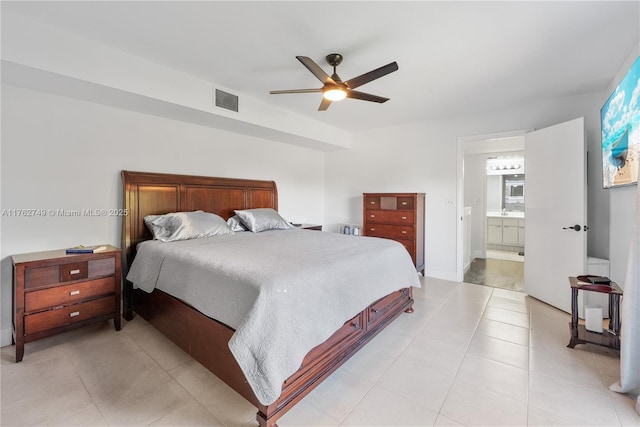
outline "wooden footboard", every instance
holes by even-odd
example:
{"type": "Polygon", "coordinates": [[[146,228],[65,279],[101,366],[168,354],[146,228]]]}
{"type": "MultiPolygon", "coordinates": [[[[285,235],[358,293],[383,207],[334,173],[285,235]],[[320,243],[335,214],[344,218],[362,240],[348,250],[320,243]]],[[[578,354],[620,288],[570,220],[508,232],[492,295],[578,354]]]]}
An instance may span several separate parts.
{"type": "Polygon", "coordinates": [[[406,288],[393,293],[379,300],[347,322],[326,341],[310,351],[305,358],[300,369],[284,382],[280,398],[270,406],[262,405],[255,396],[227,345],[235,330],[204,315],[195,309],[162,291],[156,290],[151,294],[138,290],[134,290],[134,310],[181,348],[242,396],[258,408],[257,419],[260,426],[276,426],[276,421],[404,311],[410,311],[413,303],[411,288],[406,288]]]}

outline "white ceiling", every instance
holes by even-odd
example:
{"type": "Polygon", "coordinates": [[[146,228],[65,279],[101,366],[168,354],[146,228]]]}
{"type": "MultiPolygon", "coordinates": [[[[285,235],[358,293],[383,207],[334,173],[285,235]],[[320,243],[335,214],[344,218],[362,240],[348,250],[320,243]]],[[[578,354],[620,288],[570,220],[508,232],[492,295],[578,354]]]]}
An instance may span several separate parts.
{"type": "Polygon", "coordinates": [[[12,2],[2,1],[2,9],[16,12],[214,83],[239,95],[247,95],[343,129],[354,130],[513,107],[564,96],[607,89],[622,63],[640,38],[640,2],[586,1],[515,2],[356,1],[352,2],[270,1],[244,2],[197,1],[85,2],[12,2]],[[386,104],[379,104],[349,99],[334,104],[325,112],[317,112],[321,94],[270,95],[268,90],[322,87],[321,83],[295,59],[296,55],[309,56],[331,74],[323,57],[330,52],[341,52],[345,58],[337,71],[344,81],[393,61],[398,61],[399,71],[363,86],[357,90],[391,98],[386,104]]]}

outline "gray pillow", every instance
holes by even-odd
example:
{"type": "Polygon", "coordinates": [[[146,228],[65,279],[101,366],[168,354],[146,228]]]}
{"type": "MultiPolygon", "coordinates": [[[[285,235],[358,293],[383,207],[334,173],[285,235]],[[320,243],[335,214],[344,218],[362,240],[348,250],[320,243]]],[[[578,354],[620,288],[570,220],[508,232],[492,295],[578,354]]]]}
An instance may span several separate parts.
{"type": "Polygon", "coordinates": [[[244,225],[252,232],[258,232],[275,229],[287,229],[294,228],[290,223],[280,216],[278,212],[270,208],[255,208],[257,209],[237,210],[234,211],[244,225]]]}
{"type": "Polygon", "coordinates": [[[154,238],[166,242],[207,237],[217,235],[234,234],[222,217],[202,211],[195,211],[193,212],[183,212],[171,213],[163,215],[149,215],[144,218],[145,222],[153,234],[154,238]]]}
{"type": "Polygon", "coordinates": [[[227,220],[227,225],[235,232],[244,231],[248,231],[247,227],[241,222],[240,218],[236,215],[234,215],[227,220]]]}

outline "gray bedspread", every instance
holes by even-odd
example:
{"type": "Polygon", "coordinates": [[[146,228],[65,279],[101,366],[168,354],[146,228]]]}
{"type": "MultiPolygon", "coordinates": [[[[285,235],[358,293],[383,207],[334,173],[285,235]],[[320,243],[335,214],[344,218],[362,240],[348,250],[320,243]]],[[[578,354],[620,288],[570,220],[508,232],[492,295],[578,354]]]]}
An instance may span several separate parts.
{"type": "Polygon", "coordinates": [[[416,271],[409,254],[401,244],[387,239],[347,236],[342,234],[294,229],[269,231],[258,233],[244,232],[228,235],[174,242],[147,241],[138,245],[136,257],[127,276],[134,286],[148,292],[157,288],[186,302],[206,315],[235,328],[229,347],[259,401],[266,405],[273,403],[280,395],[283,382],[299,368],[305,355],[314,347],[327,339],[348,320],[378,299],[401,288],[420,285],[416,271]]]}

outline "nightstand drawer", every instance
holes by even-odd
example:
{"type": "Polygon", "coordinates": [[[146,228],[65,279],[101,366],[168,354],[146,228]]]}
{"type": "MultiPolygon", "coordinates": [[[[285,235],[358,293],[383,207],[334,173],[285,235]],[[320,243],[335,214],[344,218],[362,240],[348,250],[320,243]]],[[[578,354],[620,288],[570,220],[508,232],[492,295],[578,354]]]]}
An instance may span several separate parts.
{"type": "Polygon", "coordinates": [[[88,261],[80,261],[82,262],[77,262],[60,265],[59,270],[59,281],[64,282],[76,280],[82,280],[88,277],[88,261]]]}
{"type": "Polygon", "coordinates": [[[30,312],[37,311],[58,306],[66,305],[95,297],[114,293],[114,276],[105,278],[56,287],[43,290],[34,291],[25,293],[25,311],[30,312]]]}
{"type": "Polygon", "coordinates": [[[79,322],[99,316],[114,313],[116,309],[114,296],[107,297],[59,308],[25,316],[24,322],[25,334],[32,334],[79,322]]]}
{"type": "Polygon", "coordinates": [[[400,211],[378,210],[365,211],[365,215],[370,223],[383,223],[407,225],[413,225],[415,216],[413,212],[409,211],[408,212],[400,211]]]}
{"type": "Polygon", "coordinates": [[[109,256],[98,259],[93,259],[81,261],[68,262],[50,266],[34,267],[27,268],[25,271],[24,285],[25,289],[53,285],[68,281],[90,279],[115,274],[115,260],[113,256],[109,256]]]}
{"type": "Polygon", "coordinates": [[[380,237],[390,238],[409,239],[413,239],[415,236],[415,230],[413,226],[391,225],[376,224],[372,224],[365,230],[367,236],[380,237]]]}

